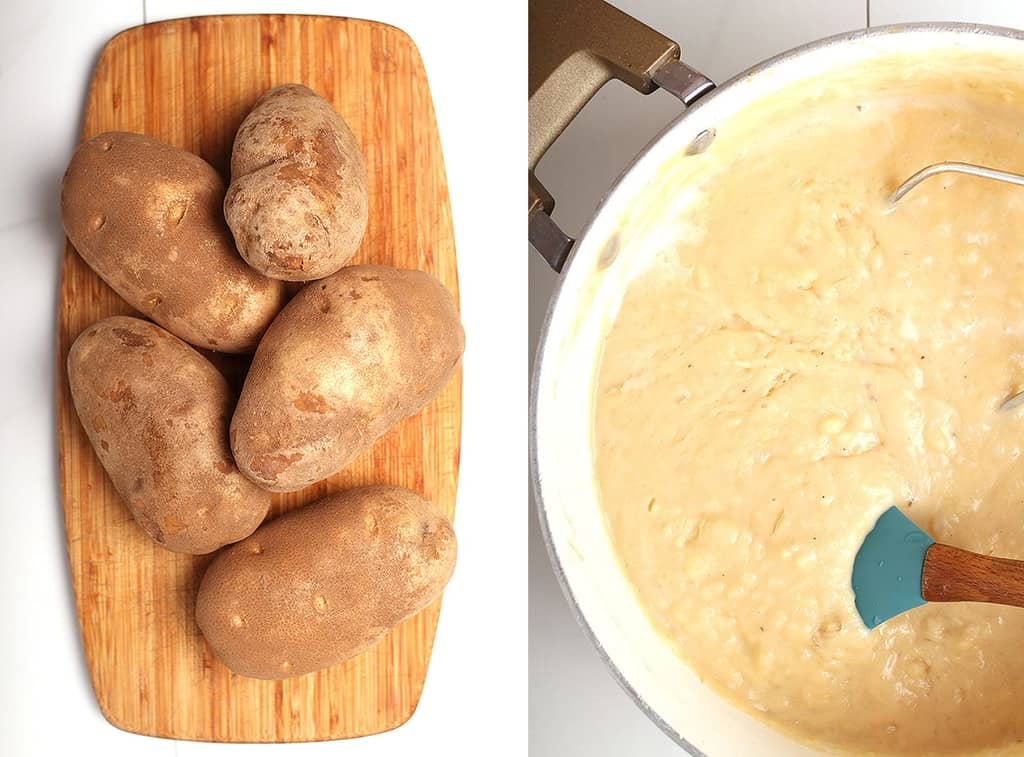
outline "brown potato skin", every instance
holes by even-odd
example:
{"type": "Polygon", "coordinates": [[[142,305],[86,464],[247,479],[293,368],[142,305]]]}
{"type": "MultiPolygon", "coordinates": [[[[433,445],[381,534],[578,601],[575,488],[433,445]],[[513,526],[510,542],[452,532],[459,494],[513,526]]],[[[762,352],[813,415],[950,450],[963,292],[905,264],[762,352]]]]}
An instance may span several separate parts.
{"type": "Polygon", "coordinates": [[[284,286],[253,271],[238,255],[222,215],[224,182],[214,168],[197,156],[141,134],[105,132],[78,146],[63,178],[61,197],[62,220],[67,236],[86,263],[130,305],[177,336],[197,346],[225,352],[253,352],[263,332],[284,303],[284,286]]]}
{"type": "Polygon", "coordinates": [[[455,370],[464,348],[464,335],[453,297],[435,278],[423,272],[367,265],[347,267],[328,278],[305,286],[282,311],[269,328],[256,353],[231,423],[231,446],[240,470],[262,487],[281,492],[298,490],[342,469],[398,421],[419,411],[439,393],[455,370]]]}
{"type": "Polygon", "coordinates": [[[226,549],[215,558],[201,581],[196,602],[196,622],[217,657],[235,673],[253,678],[278,679],[311,673],[357,655],[379,641],[389,629],[428,606],[442,591],[453,571],[457,547],[451,524],[433,504],[411,490],[392,486],[371,486],[334,494],[265,524],[247,539],[226,549]]]}
{"type": "Polygon", "coordinates": [[[72,398],[82,424],[112,483],[139,524],[158,543],[171,551],[198,554],[208,553],[251,534],[264,519],[270,504],[270,495],[246,479],[235,466],[227,441],[227,425],[234,398],[224,378],[202,355],[160,327],[141,319],[121,316],[101,320],[83,331],[72,345],[66,362],[72,398]]]}
{"type": "Polygon", "coordinates": [[[347,263],[358,248],[366,229],[368,213],[367,178],[363,156],[353,133],[331,104],[304,85],[288,84],[270,90],[261,97],[241,125],[235,137],[231,163],[232,180],[224,201],[224,213],[240,252],[248,263],[266,276],[291,281],[307,281],[331,275],[347,263]]]}

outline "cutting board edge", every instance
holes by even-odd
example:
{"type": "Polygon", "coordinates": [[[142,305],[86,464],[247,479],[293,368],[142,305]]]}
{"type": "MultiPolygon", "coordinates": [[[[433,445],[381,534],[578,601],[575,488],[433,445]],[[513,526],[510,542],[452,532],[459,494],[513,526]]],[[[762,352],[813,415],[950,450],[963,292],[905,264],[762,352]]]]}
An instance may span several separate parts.
{"type": "Polygon", "coordinates": [[[114,717],[109,708],[104,706],[94,686],[94,692],[98,709],[105,721],[113,727],[122,732],[140,736],[176,741],[184,741],[197,743],[252,744],[270,744],[311,743],[352,740],[389,732],[406,724],[416,714],[422,694],[422,687],[409,711],[400,716],[394,723],[381,728],[338,736],[328,735],[318,738],[267,739],[263,740],[255,739],[233,740],[227,738],[207,739],[161,731],[156,729],[135,728],[120,722],[114,717]]]}
{"type": "MultiPolygon", "coordinates": [[[[229,13],[223,14],[191,15],[146,22],[127,27],[110,36],[103,44],[92,68],[93,76],[100,59],[110,46],[121,37],[133,33],[139,33],[145,28],[151,29],[165,25],[172,25],[196,21],[207,21],[211,19],[278,18],[326,19],[338,21],[353,22],[370,26],[386,28],[399,34],[407,40],[421,68],[425,71],[419,49],[411,35],[401,27],[391,23],[360,17],[337,15],[297,13],[229,13]]],[[[94,78],[90,77],[90,90],[94,78]]]]}

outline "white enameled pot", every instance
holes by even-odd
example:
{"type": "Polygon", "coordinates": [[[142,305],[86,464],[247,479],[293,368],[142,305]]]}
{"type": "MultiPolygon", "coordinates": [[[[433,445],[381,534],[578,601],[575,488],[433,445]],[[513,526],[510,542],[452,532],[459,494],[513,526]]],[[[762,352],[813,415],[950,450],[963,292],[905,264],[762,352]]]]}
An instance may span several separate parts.
{"type": "MultiPolygon", "coordinates": [[[[621,684],[658,725],[691,755],[786,757],[817,754],[726,702],[700,681],[660,635],[640,607],[614,553],[605,528],[593,474],[592,434],[594,383],[601,347],[625,287],[645,255],[629,241],[657,229],[659,198],[672,191],[677,208],[688,200],[686,188],[665,179],[681,161],[692,160],[739,112],[812,78],[828,87],[829,79],[874,61],[891,61],[894,55],[920,56],[932,71],[955,78],[963,75],[974,59],[991,71],[993,66],[1024,71],[1024,34],[1015,30],[970,25],[928,24],[876,28],[824,39],[795,49],[758,65],[713,90],[700,92],[685,113],[654,139],[616,181],[577,242],[561,236],[546,215],[551,204],[536,203],[531,190],[531,240],[558,268],[572,246],[541,335],[531,395],[531,464],[542,527],[555,571],[577,618],[621,684]]],[[[531,166],[542,153],[546,145],[531,153],[531,166]]]]}

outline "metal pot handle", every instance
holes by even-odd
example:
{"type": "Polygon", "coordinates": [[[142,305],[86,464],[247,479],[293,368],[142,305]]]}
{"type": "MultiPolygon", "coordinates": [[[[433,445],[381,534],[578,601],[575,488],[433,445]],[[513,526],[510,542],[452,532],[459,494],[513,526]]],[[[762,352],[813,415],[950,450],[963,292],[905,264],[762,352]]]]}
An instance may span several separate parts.
{"type": "Polygon", "coordinates": [[[676,43],[602,0],[529,0],[529,241],[556,271],[560,271],[575,240],[563,233],[550,216],[555,201],[535,176],[534,170],[546,151],[595,93],[612,78],[620,79],[642,94],[648,94],[662,86],[688,105],[715,85],[711,81],[679,60],[680,50],[676,43]]]}

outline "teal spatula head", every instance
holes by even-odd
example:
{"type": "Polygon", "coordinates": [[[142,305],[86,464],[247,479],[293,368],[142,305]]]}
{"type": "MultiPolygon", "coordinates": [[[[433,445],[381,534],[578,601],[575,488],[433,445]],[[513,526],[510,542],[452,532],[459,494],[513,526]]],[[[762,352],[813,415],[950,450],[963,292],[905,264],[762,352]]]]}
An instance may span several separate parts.
{"type": "Polygon", "coordinates": [[[885,511],[865,539],[854,561],[852,579],[856,607],[865,625],[870,629],[899,614],[926,603],[921,594],[922,572],[926,553],[935,540],[918,527],[894,505],[885,511]]]}

